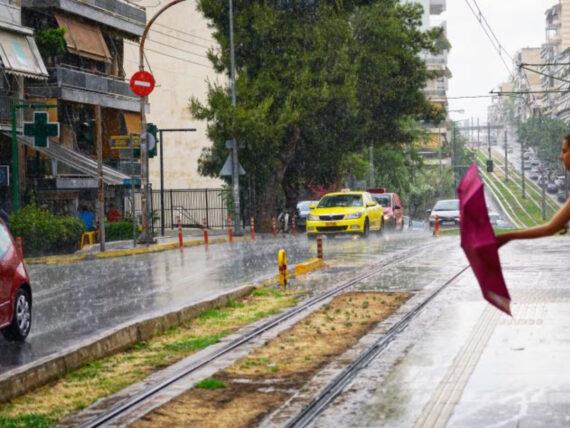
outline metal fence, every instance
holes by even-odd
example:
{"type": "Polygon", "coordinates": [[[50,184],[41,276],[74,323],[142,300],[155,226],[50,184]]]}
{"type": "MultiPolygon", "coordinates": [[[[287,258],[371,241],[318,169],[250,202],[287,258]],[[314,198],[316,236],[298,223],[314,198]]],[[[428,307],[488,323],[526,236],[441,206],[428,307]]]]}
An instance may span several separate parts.
{"type": "Polygon", "coordinates": [[[173,229],[178,226],[178,220],[180,217],[183,227],[200,227],[205,220],[209,228],[225,228],[228,216],[227,197],[227,191],[220,189],[165,189],[164,194],[164,219],[161,218],[161,192],[158,190],[153,190],[152,195],[152,200],[154,224],[155,228],[159,228],[164,220],[164,227],[173,229]]]}

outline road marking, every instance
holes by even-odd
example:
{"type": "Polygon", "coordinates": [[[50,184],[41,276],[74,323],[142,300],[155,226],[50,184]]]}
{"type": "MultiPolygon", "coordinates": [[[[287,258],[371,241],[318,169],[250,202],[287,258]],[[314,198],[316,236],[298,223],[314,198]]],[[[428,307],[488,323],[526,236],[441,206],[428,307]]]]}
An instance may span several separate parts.
{"type": "Polygon", "coordinates": [[[500,312],[489,306],[483,312],[470,336],[454,360],[453,364],[449,368],[446,374],[436,389],[434,394],[423,410],[415,425],[416,428],[425,427],[445,427],[462,395],[466,385],[502,316],[500,312]]]}

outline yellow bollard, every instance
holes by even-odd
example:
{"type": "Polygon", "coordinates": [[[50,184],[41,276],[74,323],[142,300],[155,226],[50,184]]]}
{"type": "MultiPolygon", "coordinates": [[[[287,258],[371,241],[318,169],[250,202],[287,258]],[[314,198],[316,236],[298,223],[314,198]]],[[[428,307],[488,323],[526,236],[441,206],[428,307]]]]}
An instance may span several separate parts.
{"type": "Polygon", "coordinates": [[[286,288],[288,280],[287,260],[287,256],[285,251],[284,249],[280,249],[278,253],[279,280],[279,281],[281,288],[286,288]]]}

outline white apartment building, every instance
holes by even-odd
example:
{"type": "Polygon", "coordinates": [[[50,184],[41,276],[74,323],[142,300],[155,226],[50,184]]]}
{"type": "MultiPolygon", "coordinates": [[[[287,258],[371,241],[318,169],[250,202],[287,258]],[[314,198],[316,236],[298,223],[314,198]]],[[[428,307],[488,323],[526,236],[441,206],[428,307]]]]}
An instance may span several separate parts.
{"type": "MultiPolygon", "coordinates": [[[[206,100],[209,82],[227,82],[226,77],[215,72],[206,56],[208,49],[217,47],[206,19],[197,11],[195,2],[181,2],[162,14],[153,26],[145,47],[146,67],[155,77],[157,86],[150,98],[150,112],[147,116],[148,121],[154,123],[160,128],[197,128],[195,133],[164,133],[164,155],[165,189],[219,188],[221,184],[220,180],[202,176],[198,173],[198,160],[204,148],[212,144],[207,135],[207,123],[193,119],[188,108],[191,97],[196,97],[202,101],[206,100]]],[[[128,76],[138,69],[138,44],[128,42],[125,46],[125,67],[128,76]]],[[[160,189],[159,171],[159,157],[150,160],[150,178],[154,189],[160,189]]],[[[147,20],[151,19],[168,0],[157,0],[152,6],[146,7],[147,20]]]]}

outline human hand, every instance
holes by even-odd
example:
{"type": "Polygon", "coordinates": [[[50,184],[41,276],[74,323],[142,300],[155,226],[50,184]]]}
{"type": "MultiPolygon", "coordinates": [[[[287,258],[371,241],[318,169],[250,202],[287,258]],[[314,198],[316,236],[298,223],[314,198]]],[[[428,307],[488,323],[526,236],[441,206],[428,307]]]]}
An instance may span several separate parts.
{"type": "Polygon", "coordinates": [[[507,234],[501,234],[503,235],[498,235],[496,238],[498,243],[498,247],[500,248],[510,241],[511,239],[509,235],[507,234]]]}

